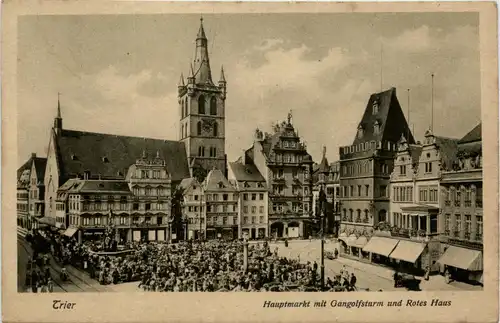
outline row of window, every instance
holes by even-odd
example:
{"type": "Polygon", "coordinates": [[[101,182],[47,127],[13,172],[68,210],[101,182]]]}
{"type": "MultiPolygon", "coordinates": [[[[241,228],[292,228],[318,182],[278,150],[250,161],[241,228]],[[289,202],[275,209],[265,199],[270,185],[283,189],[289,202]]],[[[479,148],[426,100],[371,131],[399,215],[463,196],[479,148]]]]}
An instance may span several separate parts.
{"type": "Polygon", "coordinates": [[[223,204],[219,205],[207,205],[207,212],[217,212],[222,213],[233,212],[237,212],[237,206],[238,205],[234,204],[225,205],[227,204],[223,204]]]}
{"type": "Polygon", "coordinates": [[[207,225],[237,225],[238,223],[238,219],[236,216],[232,217],[224,216],[220,217],[216,216],[208,216],[207,219],[207,225]]]}
{"type": "Polygon", "coordinates": [[[307,203],[293,203],[291,204],[291,208],[289,208],[288,204],[284,203],[273,203],[272,206],[273,213],[284,213],[289,209],[293,212],[302,212],[303,208],[307,213],[309,209],[309,204],[307,203]]]}
{"type": "Polygon", "coordinates": [[[483,216],[479,215],[473,216],[469,214],[461,215],[463,214],[456,214],[453,216],[450,214],[445,214],[444,228],[445,234],[451,237],[462,238],[469,240],[473,238],[478,241],[482,241],[483,233],[483,216]],[[475,224],[474,237],[471,235],[473,228],[475,224]]]}
{"type": "MultiPolygon", "coordinates": [[[[257,193],[247,194],[249,193],[244,193],[243,196],[243,200],[246,201],[249,199],[249,194],[252,201],[258,200],[257,199],[257,193]]],[[[264,200],[264,195],[263,193],[259,193],[258,196],[260,201],[264,200]]]]}
{"type": "Polygon", "coordinates": [[[455,187],[450,187],[449,189],[445,188],[443,189],[444,195],[444,202],[447,207],[452,205],[457,207],[463,206],[467,207],[471,207],[473,200],[476,207],[482,207],[482,187],[461,187],[459,190],[455,187]]]}
{"type": "Polygon", "coordinates": [[[429,187],[419,187],[419,201],[422,202],[438,202],[438,190],[437,186],[431,186],[429,187]]]}
{"type": "MultiPolygon", "coordinates": [[[[257,216],[253,216],[250,218],[251,220],[251,224],[257,224],[257,220],[257,216]]],[[[249,218],[248,216],[244,216],[243,219],[243,224],[250,224],[248,220],[250,219],[249,218]]],[[[262,224],[265,223],[264,220],[264,216],[260,216],[259,218],[259,222],[258,223],[262,224]]]]}
{"type": "Polygon", "coordinates": [[[20,211],[28,211],[28,204],[18,203],[17,204],[17,210],[20,211]]]}
{"type": "Polygon", "coordinates": [[[354,209],[348,209],[350,210],[343,209],[342,212],[342,221],[348,222],[361,223],[368,223],[369,221],[369,211],[366,209],[362,211],[358,208],[354,214],[354,209]]]}
{"type": "MultiPolygon", "coordinates": [[[[256,213],[257,209],[257,207],[256,206],[252,206],[251,209],[251,213],[256,213]]],[[[243,208],[243,212],[247,214],[249,209],[248,206],[244,206],[243,208]]],[[[264,206],[259,206],[259,213],[264,213],[264,206]]]]}
{"type": "Polygon", "coordinates": [[[166,173],[160,170],[151,170],[137,169],[136,172],[136,176],[137,178],[146,179],[157,179],[166,178],[166,173]]]}
{"type": "Polygon", "coordinates": [[[283,154],[276,154],[274,160],[275,162],[280,163],[298,163],[302,162],[302,155],[298,155],[290,153],[287,153],[283,154]]]}
{"type": "MultiPolygon", "coordinates": [[[[379,141],[378,143],[374,141],[369,141],[371,142],[366,142],[355,145],[343,147],[341,149],[341,153],[345,154],[366,151],[374,149],[382,149],[383,147],[382,142],[379,141]]],[[[384,145],[387,149],[388,150],[393,150],[393,151],[397,149],[397,144],[389,142],[385,142],[384,145]]],[[[377,130],[376,125],[374,130],[377,130]]]]}
{"type": "MultiPolygon", "coordinates": [[[[214,147],[209,147],[209,157],[217,157],[217,149],[214,147]]],[[[199,146],[198,149],[198,156],[201,157],[205,157],[205,147],[203,146],[199,146]]]]}
{"type": "MultiPolygon", "coordinates": [[[[292,185],[292,195],[300,195],[302,192],[303,190],[303,193],[306,197],[309,193],[309,188],[306,186],[303,187],[299,185],[292,185]]],[[[281,184],[277,184],[273,185],[273,193],[276,195],[283,195],[285,190],[285,185],[281,184]]]]}
{"type": "MultiPolygon", "coordinates": [[[[343,165],[342,170],[342,175],[348,177],[370,174],[371,173],[373,169],[372,167],[372,163],[368,161],[366,161],[362,162],[352,163],[347,165],[343,165]]],[[[378,165],[378,169],[381,174],[390,174],[389,165],[385,163],[382,163],[378,165]]]]}
{"type": "MultiPolygon", "coordinates": [[[[84,202],[82,205],[82,211],[98,211],[121,210],[129,210],[129,204],[125,203],[102,203],[98,201],[92,202],[84,202]]],[[[167,210],[167,203],[163,202],[154,202],[152,203],[132,203],[132,210],[147,210],[145,211],[154,210],[167,210]]],[[[70,210],[80,211],[80,204],[75,202],[76,203],[70,203],[70,210]],[[76,207],[77,208],[71,208],[76,207]]]]}
{"type": "Polygon", "coordinates": [[[165,188],[155,188],[145,187],[147,188],[139,187],[134,187],[133,190],[133,194],[136,196],[169,196],[169,190],[165,188]]]}
{"type": "Polygon", "coordinates": [[[28,199],[28,193],[22,192],[24,193],[17,193],[17,199],[28,199]]]}
{"type": "MultiPolygon", "coordinates": [[[[117,216],[113,218],[113,224],[118,225],[127,225],[144,223],[145,224],[157,225],[161,225],[167,222],[166,217],[160,216],[150,216],[140,217],[136,216],[132,217],[126,216],[117,216]]],[[[92,226],[96,225],[98,226],[103,225],[107,225],[109,220],[108,216],[87,216],[83,217],[73,216],[69,216],[69,225],[77,225],[92,226]]]]}
{"type": "Polygon", "coordinates": [[[420,230],[426,234],[431,233],[429,234],[438,233],[438,220],[436,215],[432,215],[429,217],[425,217],[413,216],[409,214],[404,214],[396,212],[393,212],[390,221],[391,225],[398,227],[398,228],[410,230],[409,234],[417,235],[421,234],[417,231],[420,230]]]}
{"type": "Polygon", "coordinates": [[[413,187],[411,186],[395,186],[397,187],[393,187],[393,201],[396,202],[413,202],[413,187]]]}
{"type": "MultiPolygon", "coordinates": [[[[215,96],[210,97],[209,100],[209,111],[205,111],[207,110],[206,99],[204,95],[200,95],[198,98],[198,114],[204,114],[217,115],[217,100],[215,96]]],[[[181,102],[182,106],[182,118],[186,118],[189,114],[188,103],[188,98],[186,98],[181,102]]]]}

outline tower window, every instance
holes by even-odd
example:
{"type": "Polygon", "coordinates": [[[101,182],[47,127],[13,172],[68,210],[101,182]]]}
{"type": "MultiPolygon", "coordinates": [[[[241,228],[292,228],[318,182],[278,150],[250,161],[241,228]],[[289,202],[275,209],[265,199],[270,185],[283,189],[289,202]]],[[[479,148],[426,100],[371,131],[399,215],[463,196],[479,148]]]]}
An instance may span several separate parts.
{"type": "Polygon", "coordinates": [[[200,146],[198,150],[198,154],[201,158],[202,157],[205,155],[205,150],[203,146],[200,146]]]}
{"type": "Polygon", "coordinates": [[[377,100],[376,99],[373,103],[372,108],[372,114],[378,114],[379,108],[379,104],[377,100]]]}
{"type": "Polygon", "coordinates": [[[212,97],[210,101],[210,115],[217,115],[217,101],[215,97],[212,97]]]}
{"type": "Polygon", "coordinates": [[[210,157],[216,157],[217,154],[216,149],[215,147],[210,147],[210,157]]]}
{"type": "Polygon", "coordinates": [[[181,138],[184,138],[184,124],[182,124],[181,127],[181,138]]]}
{"type": "Polygon", "coordinates": [[[188,103],[187,98],[184,102],[185,116],[186,118],[188,115],[188,103]]]}
{"type": "Polygon", "coordinates": [[[198,113],[201,114],[205,114],[205,99],[203,95],[201,95],[198,99],[198,113]]]}
{"type": "Polygon", "coordinates": [[[374,134],[379,134],[380,130],[380,125],[378,121],[376,121],[374,125],[374,134]]]}
{"type": "Polygon", "coordinates": [[[213,136],[216,137],[218,136],[218,124],[219,123],[215,122],[213,128],[213,136]]]}
{"type": "Polygon", "coordinates": [[[358,131],[357,135],[358,139],[362,138],[363,134],[363,128],[360,124],[358,127],[358,131]]]}
{"type": "Polygon", "coordinates": [[[198,121],[197,126],[197,135],[201,135],[202,133],[202,125],[201,121],[198,121]]]}

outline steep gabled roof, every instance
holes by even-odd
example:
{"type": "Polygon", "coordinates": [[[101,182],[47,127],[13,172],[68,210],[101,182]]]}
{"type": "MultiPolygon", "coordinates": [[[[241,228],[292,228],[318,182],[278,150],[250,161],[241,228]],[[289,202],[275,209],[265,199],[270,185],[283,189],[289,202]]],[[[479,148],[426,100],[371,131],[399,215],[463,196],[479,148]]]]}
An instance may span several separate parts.
{"type": "Polygon", "coordinates": [[[482,139],[482,124],[480,123],[475,127],[462,138],[457,142],[460,144],[468,143],[470,142],[481,141],[482,139]]]}
{"type": "Polygon", "coordinates": [[[47,162],[47,158],[43,158],[37,157],[35,158],[34,159],[34,163],[38,181],[39,181],[43,182],[44,180],[45,171],[47,162]]]}
{"type": "Polygon", "coordinates": [[[217,169],[212,169],[208,174],[204,181],[203,186],[206,191],[219,191],[223,192],[234,191],[236,190],[224,175],[221,170],[217,169]]]}
{"type": "Polygon", "coordinates": [[[236,180],[242,182],[242,181],[257,182],[265,182],[264,178],[257,168],[253,163],[249,163],[243,164],[237,161],[238,162],[230,162],[229,165],[233,173],[236,180]]]}
{"type": "Polygon", "coordinates": [[[391,89],[378,93],[372,94],[369,99],[363,116],[359,125],[363,130],[363,134],[360,138],[356,135],[352,145],[373,141],[388,141],[397,143],[403,133],[407,138],[409,145],[415,142],[407,123],[396,95],[396,88],[391,89]],[[377,113],[373,114],[373,105],[377,101],[378,109],[377,113]],[[380,126],[378,133],[375,132],[375,125],[377,122],[380,126]]]}
{"type": "Polygon", "coordinates": [[[158,151],[160,158],[165,160],[167,170],[171,176],[173,181],[178,181],[189,177],[188,163],[184,143],[176,141],[115,135],[71,130],[62,130],[60,135],[56,136],[60,162],[61,177],[63,181],[80,174],[83,175],[85,171],[90,171],[91,177],[99,175],[103,178],[112,179],[124,179],[128,169],[145,152],[150,156],[156,156],[158,151]]]}

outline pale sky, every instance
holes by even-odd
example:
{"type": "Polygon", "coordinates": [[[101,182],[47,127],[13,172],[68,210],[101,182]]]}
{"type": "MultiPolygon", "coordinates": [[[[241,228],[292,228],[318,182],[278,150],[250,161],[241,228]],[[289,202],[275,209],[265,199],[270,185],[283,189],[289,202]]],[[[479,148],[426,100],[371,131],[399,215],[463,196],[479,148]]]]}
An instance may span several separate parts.
{"type": "MultiPolygon", "coordinates": [[[[226,150],[229,161],[236,160],[243,149],[250,146],[255,128],[270,132],[272,123],[285,119],[288,112],[292,109],[294,123],[314,160],[319,162],[323,144],[327,147],[329,162],[338,159],[338,148],[352,143],[355,133],[370,94],[394,86],[404,112],[407,117],[407,89],[410,88],[410,123],[414,125],[416,139],[421,140],[431,121],[431,74],[434,73],[434,132],[438,135],[460,138],[480,121],[480,77],[478,15],[474,13],[433,13],[339,14],[204,14],[204,25],[208,40],[213,80],[218,81],[222,63],[228,84],[226,107],[226,150]]],[[[193,57],[200,16],[194,14],[156,15],[60,16],[38,16],[20,17],[18,28],[18,94],[19,164],[27,160],[32,152],[45,156],[57,103],[57,93],[61,91],[61,103],[64,128],[69,129],[174,140],[178,140],[178,124],[177,83],[181,72],[186,76],[193,57]]]]}

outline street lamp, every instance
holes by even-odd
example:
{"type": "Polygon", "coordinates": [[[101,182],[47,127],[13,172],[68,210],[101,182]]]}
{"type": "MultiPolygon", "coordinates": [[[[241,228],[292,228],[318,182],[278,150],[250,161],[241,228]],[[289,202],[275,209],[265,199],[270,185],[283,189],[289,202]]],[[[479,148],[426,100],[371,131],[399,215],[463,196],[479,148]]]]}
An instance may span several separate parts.
{"type": "Polygon", "coordinates": [[[321,263],[320,267],[321,283],[321,289],[323,292],[324,288],[325,281],[324,272],[324,221],[325,217],[326,199],[326,195],[323,189],[321,188],[319,193],[320,211],[320,228],[321,236],[320,234],[321,242],[321,263]]]}
{"type": "Polygon", "coordinates": [[[243,271],[246,273],[248,269],[248,242],[246,234],[243,239],[243,271]]]}

